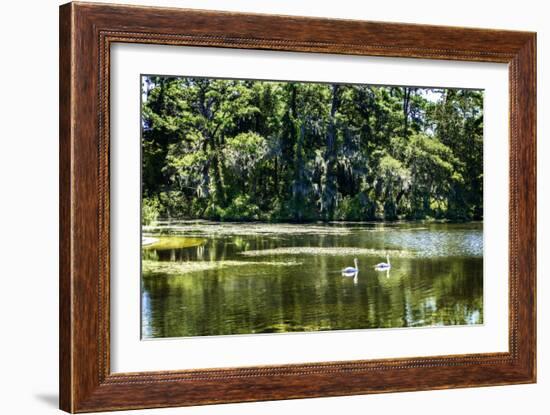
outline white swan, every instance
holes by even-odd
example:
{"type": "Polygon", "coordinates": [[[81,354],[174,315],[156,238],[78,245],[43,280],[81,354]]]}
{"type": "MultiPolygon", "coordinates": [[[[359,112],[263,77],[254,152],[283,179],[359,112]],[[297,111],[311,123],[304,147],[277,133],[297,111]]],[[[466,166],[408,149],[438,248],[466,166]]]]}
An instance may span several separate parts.
{"type": "Polygon", "coordinates": [[[355,267],[347,267],[343,269],[342,270],[342,275],[344,276],[351,277],[355,277],[359,271],[358,266],[358,261],[356,257],[354,260],[354,263],[355,267]]]}
{"type": "Polygon", "coordinates": [[[389,270],[391,267],[390,258],[389,260],[389,255],[386,256],[387,261],[386,263],[382,262],[375,265],[375,270],[380,271],[389,270]]]}

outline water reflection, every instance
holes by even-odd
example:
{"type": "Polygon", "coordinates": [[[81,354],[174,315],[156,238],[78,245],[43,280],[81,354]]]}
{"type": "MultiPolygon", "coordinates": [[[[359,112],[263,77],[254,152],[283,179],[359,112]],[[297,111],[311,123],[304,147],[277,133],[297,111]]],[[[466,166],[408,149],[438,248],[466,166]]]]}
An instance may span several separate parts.
{"type": "Polygon", "coordinates": [[[246,234],[246,225],[237,226],[238,231],[218,231],[209,237],[209,224],[185,233],[195,237],[200,236],[205,239],[201,245],[181,248],[143,250],[144,270],[142,281],[142,335],[146,338],[353,329],[478,324],[483,322],[483,241],[481,224],[454,225],[436,224],[419,227],[413,223],[388,226],[360,224],[344,226],[337,223],[324,232],[321,224],[315,232],[259,232],[255,229],[246,234]],[[361,248],[364,255],[358,255],[358,272],[344,277],[341,271],[354,262],[355,255],[345,255],[352,248],[361,248]],[[377,272],[375,265],[385,258],[385,250],[401,252],[401,256],[391,257],[391,268],[377,272]],[[270,249],[268,255],[247,256],[242,253],[270,249]]]}

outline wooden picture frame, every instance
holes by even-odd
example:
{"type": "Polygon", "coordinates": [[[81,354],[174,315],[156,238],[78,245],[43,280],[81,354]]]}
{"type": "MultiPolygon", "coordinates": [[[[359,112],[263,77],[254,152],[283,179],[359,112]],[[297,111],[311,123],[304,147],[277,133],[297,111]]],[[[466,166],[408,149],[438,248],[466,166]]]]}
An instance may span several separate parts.
{"type": "Polygon", "coordinates": [[[536,33],[523,32],[251,14],[99,4],[70,3],[60,7],[60,408],[69,412],[83,412],[328,396],[527,383],[536,381],[536,33]],[[505,63],[509,64],[510,141],[509,352],[393,359],[293,364],[273,366],[135,373],[110,373],[109,278],[110,251],[109,242],[109,78],[110,46],[115,42],[270,50],[505,63]]]}

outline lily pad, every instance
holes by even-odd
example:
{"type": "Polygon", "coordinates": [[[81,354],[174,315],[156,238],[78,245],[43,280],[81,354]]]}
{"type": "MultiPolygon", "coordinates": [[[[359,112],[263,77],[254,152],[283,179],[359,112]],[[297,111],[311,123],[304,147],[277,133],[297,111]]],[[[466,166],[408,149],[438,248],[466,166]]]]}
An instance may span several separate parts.
{"type": "Polygon", "coordinates": [[[143,249],[167,250],[174,249],[179,249],[199,246],[204,244],[207,240],[204,238],[189,237],[173,236],[161,236],[153,238],[151,237],[146,237],[150,240],[155,239],[155,240],[146,245],[142,244],[143,249]]]}
{"type": "Polygon", "coordinates": [[[415,256],[414,251],[400,250],[393,250],[366,248],[350,247],[280,247],[280,248],[257,250],[253,250],[242,252],[241,255],[249,257],[285,255],[296,255],[341,256],[378,256],[382,257],[386,256],[406,258],[415,256]]]}
{"type": "Polygon", "coordinates": [[[232,267],[267,266],[275,266],[279,267],[300,265],[303,263],[296,261],[238,261],[232,260],[210,261],[193,261],[177,262],[142,260],[142,270],[144,273],[159,274],[185,274],[195,272],[214,270],[232,267]]]}

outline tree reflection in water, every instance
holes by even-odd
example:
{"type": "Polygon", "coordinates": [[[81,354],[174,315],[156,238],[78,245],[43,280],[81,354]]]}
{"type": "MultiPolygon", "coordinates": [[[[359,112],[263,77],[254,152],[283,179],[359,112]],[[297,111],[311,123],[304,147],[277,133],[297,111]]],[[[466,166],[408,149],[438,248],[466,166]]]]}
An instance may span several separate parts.
{"type": "Polygon", "coordinates": [[[154,245],[143,251],[142,301],[142,336],[148,338],[332,330],[479,324],[483,323],[483,241],[482,224],[428,224],[419,228],[417,224],[405,223],[391,226],[361,224],[341,226],[343,232],[311,233],[246,233],[242,228],[239,235],[221,232],[216,235],[186,235],[201,241],[193,246],[156,249],[154,245]],[[346,255],[352,248],[363,249],[364,256],[359,256],[360,274],[352,278],[342,277],[341,271],[356,255],[346,255]],[[380,273],[373,268],[389,250],[403,254],[391,257],[392,269],[380,273]],[[268,249],[270,254],[262,256],[261,251],[268,249]],[[242,255],[255,251],[253,256],[242,255]]]}

